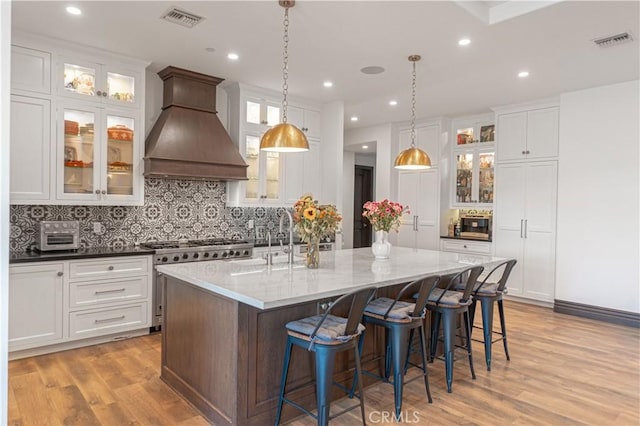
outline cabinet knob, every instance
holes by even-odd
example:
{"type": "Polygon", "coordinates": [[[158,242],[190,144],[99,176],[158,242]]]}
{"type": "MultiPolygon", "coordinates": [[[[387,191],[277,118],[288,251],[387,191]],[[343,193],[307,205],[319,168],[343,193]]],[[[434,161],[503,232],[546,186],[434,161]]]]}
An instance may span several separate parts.
{"type": "Polygon", "coordinates": [[[115,269],[114,266],[113,267],[112,265],[108,267],[108,271],[109,270],[111,271],[115,269]]]}
{"type": "Polygon", "coordinates": [[[98,90],[96,93],[96,94],[98,97],[102,96],[102,91],[98,90]]]}
{"type": "Polygon", "coordinates": [[[102,195],[106,195],[107,191],[106,190],[102,190],[101,193],[102,195]]]}
{"type": "Polygon", "coordinates": [[[103,97],[107,97],[107,93],[105,90],[102,94],[103,97]]]}
{"type": "Polygon", "coordinates": [[[465,249],[468,248],[467,245],[463,245],[463,246],[465,249]]]}
{"type": "Polygon", "coordinates": [[[59,272],[57,272],[57,276],[59,277],[63,276],[63,272],[61,271],[59,272]]]}
{"type": "Polygon", "coordinates": [[[522,154],[525,155],[526,153],[525,149],[524,151],[523,149],[522,154]]]}
{"type": "Polygon", "coordinates": [[[530,154],[530,150],[526,150],[526,154],[530,154]]]}
{"type": "Polygon", "coordinates": [[[95,192],[95,194],[99,195],[100,194],[100,190],[98,189],[96,189],[95,192]]]}

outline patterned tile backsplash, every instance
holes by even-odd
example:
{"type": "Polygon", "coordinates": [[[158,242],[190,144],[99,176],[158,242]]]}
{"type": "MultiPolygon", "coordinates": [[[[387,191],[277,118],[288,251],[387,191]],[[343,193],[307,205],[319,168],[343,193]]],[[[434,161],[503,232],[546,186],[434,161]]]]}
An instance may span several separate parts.
{"type": "Polygon", "coordinates": [[[253,239],[255,235],[255,229],[248,229],[248,221],[253,220],[255,226],[265,226],[267,230],[277,231],[279,218],[284,208],[251,208],[225,207],[226,187],[225,182],[216,182],[146,178],[145,184],[144,206],[72,206],[50,205],[11,205],[10,210],[10,250],[25,250],[35,245],[36,225],[41,220],[78,220],[80,224],[80,242],[82,247],[112,247],[116,248],[148,241],[159,241],[183,239],[222,238],[253,239]],[[93,222],[101,222],[102,233],[93,232],[93,222]]]}

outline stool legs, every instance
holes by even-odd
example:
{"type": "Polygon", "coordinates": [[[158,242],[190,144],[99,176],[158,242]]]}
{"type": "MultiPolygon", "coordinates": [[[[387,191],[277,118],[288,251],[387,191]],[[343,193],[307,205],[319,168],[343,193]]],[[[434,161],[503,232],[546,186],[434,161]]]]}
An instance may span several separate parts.
{"type": "Polygon", "coordinates": [[[503,301],[502,300],[498,300],[497,302],[498,304],[500,320],[501,324],[502,338],[506,357],[507,360],[510,360],[507,343],[507,338],[505,320],[504,314],[503,301]]]}
{"type": "MultiPolygon", "coordinates": [[[[363,380],[358,381],[360,406],[361,413],[363,425],[367,425],[366,424],[364,401],[363,380]]],[[[355,355],[356,379],[362,375],[360,356],[361,352],[359,346],[355,346],[355,355]]]]}
{"type": "Polygon", "coordinates": [[[482,318],[483,326],[484,343],[485,355],[485,359],[488,371],[491,371],[492,350],[492,346],[493,314],[494,309],[493,301],[483,298],[480,303],[481,303],[482,318]]]}
{"type": "Polygon", "coordinates": [[[463,316],[465,329],[466,333],[466,346],[468,354],[469,363],[472,379],[475,380],[476,378],[473,362],[471,343],[471,328],[472,328],[468,313],[469,312],[464,312],[463,316]]]}
{"type": "Polygon", "coordinates": [[[285,390],[291,353],[292,349],[292,342],[288,336],[285,352],[285,356],[283,366],[281,381],[280,389],[280,393],[275,423],[276,426],[279,425],[284,399],[285,390]]]}
{"type": "MultiPolygon", "coordinates": [[[[433,402],[430,390],[428,378],[427,367],[427,361],[426,340],[425,336],[424,327],[420,327],[419,332],[420,330],[421,352],[422,355],[423,373],[425,385],[429,404],[433,402]]],[[[413,328],[411,331],[413,332],[413,328]]]]}
{"type": "MultiPolygon", "coordinates": [[[[453,368],[456,329],[455,325],[456,317],[452,311],[445,310],[441,315],[444,321],[443,326],[444,330],[444,351],[446,371],[447,392],[452,393],[453,368]]],[[[440,321],[436,320],[437,324],[440,321]]],[[[436,339],[437,337],[437,330],[436,332],[436,339]]]]}
{"type": "Polygon", "coordinates": [[[325,347],[321,345],[317,345],[315,350],[316,370],[317,409],[318,414],[317,423],[320,426],[324,426],[328,424],[330,413],[331,392],[332,388],[335,358],[336,352],[330,348],[325,347]]]}
{"type": "Polygon", "coordinates": [[[408,351],[409,337],[409,330],[405,328],[396,328],[390,332],[391,342],[391,346],[394,380],[394,394],[396,418],[400,418],[400,414],[402,405],[403,383],[404,379],[405,363],[408,351]]]}

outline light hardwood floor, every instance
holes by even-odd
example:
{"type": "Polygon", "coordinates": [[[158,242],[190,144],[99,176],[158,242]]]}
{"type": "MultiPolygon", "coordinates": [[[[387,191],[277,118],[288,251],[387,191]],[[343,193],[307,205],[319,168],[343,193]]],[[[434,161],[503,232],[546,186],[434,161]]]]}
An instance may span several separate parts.
{"type": "MultiPolygon", "coordinates": [[[[403,414],[407,424],[467,424],[490,425],[514,424],[553,425],[579,424],[602,425],[640,425],[640,330],[554,313],[549,309],[505,301],[511,361],[506,361],[500,343],[494,345],[494,358],[491,372],[486,371],[482,344],[473,342],[477,380],[471,380],[467,363],[463,356],[455,363],[453,393],[447,394],[444,379],[444,365],[440,360],[428,365],[434,404],[427,404],[422,380],[414,381],[405,387],[403,414]]],[[[208,423],[159,379],[161,339],[159,334],[9,362],[9,425],[203,425],[208,423]]],[[[382,418],[393,411],[393,391],[391,385],[382,383],[365,389],[368,424],[383,424],[382,418]]],[[[333,425],[359,424],[359,409],[331,421],[333,425]]],[[[316,424],[309,417],[296,420],[293,425],[316,424]]],[[[344,400],[335,404],[336,409],[355,401],[344,400]]]]}

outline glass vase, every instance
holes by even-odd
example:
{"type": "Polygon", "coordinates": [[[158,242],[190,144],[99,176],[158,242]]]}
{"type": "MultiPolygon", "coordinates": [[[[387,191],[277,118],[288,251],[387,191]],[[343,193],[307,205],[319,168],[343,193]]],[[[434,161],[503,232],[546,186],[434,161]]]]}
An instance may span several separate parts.
{"type": "Polygon", "coordinates": [[[311,237],[309,241],[307,247],[306,260],[306,264],[307,268],[313,269],[317,269],[319,267],[320,253],[320,247],[319,249],[320,240],[319,238],[315,238],[311,237]]]}
{"type": "Polygon", "coordinates": [[[375,233],[375,240],[371,247],[375,258],[380,260],[384,259],[388,259],[390,254],[391,248],[391,244],[388,240],[388,232],[383,230],[377,230],[375,233]]]}

